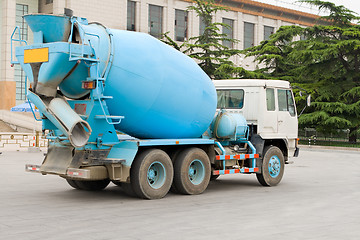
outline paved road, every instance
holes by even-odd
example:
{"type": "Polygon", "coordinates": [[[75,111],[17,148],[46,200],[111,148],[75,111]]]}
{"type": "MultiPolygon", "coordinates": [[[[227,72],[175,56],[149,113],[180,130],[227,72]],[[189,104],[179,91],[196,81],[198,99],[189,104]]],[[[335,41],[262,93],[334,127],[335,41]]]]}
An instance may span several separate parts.
{"type": "Polygon", "coordinates": [[[168,194],[164,199],[151,201],[131,198],[125,195],[119,187],[111,185],[102,192],[84,192],[71,189],[64,180],[56,176],[42,176],[38,174],[24,172],[24,163],[41,163],[42,153],[4,152],[0,157],[1,170],[0,177],[0,239],[38,239],[150,239],[288,239],[356,239],[360,239],[360,153],[348,151],[320,150],[303,149],[294,164],[287,165],[282,182],[276,187],[269,188],[260,186],[254,175],[223,176],[211,184],[203,195],[191,196],[168,194]]]}

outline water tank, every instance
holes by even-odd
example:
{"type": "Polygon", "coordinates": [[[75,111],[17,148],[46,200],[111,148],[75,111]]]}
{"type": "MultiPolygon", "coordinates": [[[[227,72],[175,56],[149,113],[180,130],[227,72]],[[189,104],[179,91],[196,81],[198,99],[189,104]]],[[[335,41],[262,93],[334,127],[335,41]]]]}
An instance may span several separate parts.
{"type": "MultiPolygon", "coordinates": [[[[110,114],[125,117],[120,124],[116,125],[116,129],[137,138],[191,138],[201,136],[209,126],[215,114],[217,98],[215,88],[211,80],[191,58],[147,34],[136,32],[108,29],[97,23],[88,24],[85,18],[74,21],[73,36],[69,41],[80,44],[92,45],[96,55],[99,59],[99,74],[105,78],[105,84],[104,95],[114,97],[106,100],[110,114]]],[[[76,67],[72,64],[64,63],[64,69],[59,66],[63,60],[51,63],[54,58],[50,57],[49,62],[41,65],[39,73],[39,81],[54,83],[50,72],[57,70],[57,76],[65,76],[58,84],[59,88],[66,97],[77,99],[85,96],[89,92],[81,88],[81,82],[89,76],[88,66],[83,62],[76,67]],[[42,79],[41,72],[48,73],[42,79]],[[64,71],[60,75],[59,71],[64,71]]],[[[37,31],[43,34],[42,40],[48,43],[55,38],[48,37],[53,30],[58,36],[59,30],[54,30],[54,21],[58,19],[60,25],[67,25],[62,27],[64,38],[57,36],[59,42],[69,37],[69,29],[71,25],[71,18],[64,16],[54,18],[50,15],[29,15],[25,18],[33,32],[37,31]],[[47,16],[51,20],[48,25],[46,20],[47,16]]]]}
{"type": "Polygon", "coordinates": [[[224,140],[232,141],[241,140],[247,139],[248,129],[247,121],[246,120],[243,115],[242,115],[238,113],[230,113],[225,111],[227,110],[221,110],[218,114],[214,119],[211,125],[211,130],[213,134],[213,137],[224,140]]]}

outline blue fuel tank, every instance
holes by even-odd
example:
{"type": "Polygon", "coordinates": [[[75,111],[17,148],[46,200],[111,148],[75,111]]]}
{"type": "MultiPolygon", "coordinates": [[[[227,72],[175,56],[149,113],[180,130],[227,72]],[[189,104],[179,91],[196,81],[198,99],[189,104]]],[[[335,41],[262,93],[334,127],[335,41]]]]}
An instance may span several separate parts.
{"type": "MultiPolygon", "coordinates": [[[[212,81],[192,59],[148,34],[128,31],[108,29],[97,23],[89,24],[85,18],[73,22],[71,17],[46,15],[29,15],[24,17],[34,33],[35,43],[63,43],[67,41],[72,45],[76,44],[90,46],[94,50],[94,54],[99,60],[98,74],[104,79],[105,85],[104,94],[113,98],[105,100],[110,114],[125,117],[115,128],[120,131],[138,138],[189,138],[200,137],[210,125],[216,110],[217,95],[212,81]]],[[[85,96],[90,92],[81,87],[81,82],[89,78],[89,68],[85,62],[71,63],[65,61],[69,56],[60,51],[58,57],[49,53],[49,61],[41,65],[38,77],[38,84],[39,94],[51,96],[52,92],[47,90],[56,85],[67,98],[77,99],[85,96]]]]}

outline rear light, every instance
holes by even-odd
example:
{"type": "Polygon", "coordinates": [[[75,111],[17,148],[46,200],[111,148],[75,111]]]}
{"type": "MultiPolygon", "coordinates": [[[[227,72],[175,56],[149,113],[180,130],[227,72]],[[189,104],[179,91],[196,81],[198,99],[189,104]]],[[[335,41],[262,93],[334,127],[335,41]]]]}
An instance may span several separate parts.
{"type": "Polygon", "coordinates": [[[73,168],[69,168],[67,169],[67,173],[66,175],[70,177],[77,178],[81,178],[86,179],[90,178],[90,170],[80,169],[73,168]]]}
{"type": "Polygon", "coordinates": [[[300,145],[299,144],[299,138],[296,138],[296,146],[300,145]]]}
{"type": "Polygon", "coordinates": [[[96,87],[96,82],[94,81],[82,81],[82,88],[85,89],[95,89],[96,87]]]}
{"type": "Polygon", "coordinates": [[[28,172],[35,172],[39,173],[41,172],[40,170],[40,166],[38,165],[26,164],[25,166],[25,170],[28,172]]]}

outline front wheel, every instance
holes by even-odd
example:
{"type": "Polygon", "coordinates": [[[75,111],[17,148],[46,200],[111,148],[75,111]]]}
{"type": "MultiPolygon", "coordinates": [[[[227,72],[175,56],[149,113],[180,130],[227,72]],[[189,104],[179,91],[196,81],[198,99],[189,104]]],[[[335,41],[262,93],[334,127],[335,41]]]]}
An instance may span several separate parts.
{"type": "Polygon", "coordinates": [[[257,173],[256,176],[260,184],[264,186],[274,186],[278,184],[281,180],[283,176],[284,172],[284,157],[282,152],[278,147],[274,146],[269,146],[265,148],[262,163],[261,169],[261,173],[257,173]]]}

